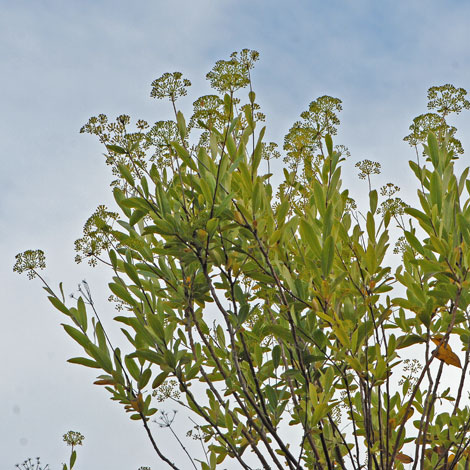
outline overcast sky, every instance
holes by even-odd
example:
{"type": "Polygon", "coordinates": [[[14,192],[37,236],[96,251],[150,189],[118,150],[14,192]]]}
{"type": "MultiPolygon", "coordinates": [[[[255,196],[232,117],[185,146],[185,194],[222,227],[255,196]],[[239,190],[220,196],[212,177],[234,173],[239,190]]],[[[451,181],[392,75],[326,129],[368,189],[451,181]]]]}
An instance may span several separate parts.
{"type": "MultiPolygon", "coordinates": [[[[282,144],[284,134],[312,100],[327,93],[343,100],[342,125],[335,142],[348,146],[352,154],[343,179],[358,188],[354,163],[367,157],[382,164],[381,184],[392,180],[411,194],[415,192],[406,162],[414,155],[402,140],[414,116],[426,111],[426,91],[430,86],[448,83],[470,89],[470,1],[301,0],[133,0],[0,0],[0,260],[2,295],[0,340],[0,468],[7,470],[28,457],[39,456],[55,470],[68,458],[68,449],[61,443],[61,435],[72,428],[87,436],[78,458],[78,469],[137,470],[140,465],[161,469],[140,424],[129,420],[119,405],[109,400],[106,392],[93,384],[94,371],[65,363],[81,351],[64,334],[60,324],[63,319],[48,303],[38,281],[30,281],[11,272],[15,254],[29,248],[44,248],[49,264],[44,276],[53,286],[64,280],[66,292],[72,293],[81,279],[88,279],[98,305],[109,322],[114,312],[107,300],[106,273],[74,263],[73,241],[80,237],[83,224],[99,203],[110,203],[109,186],[110,176],[97,139],[77,132],[90,116],[103,112],[112,118],[122,113],[153,122],[170,116],[169,105],[149,99],[151,81],[167,71],[181,71],[194,83],[182,108],[189,109],[193,100],[210,91],[205,76],[217,59],[226,59],[232,51],[248,48],[259,50],[261,57],[252,76],[258,101],[267,115],[268,138],[282,144]]],[[[176,451],[175,460],[185,468],[190,468],[168,434],[154,426],[158,440],[176,451]]],[[[469,146],[470,118],[464,114],[455,121],[465,148],[469,146]]],[[[185,420],[176,423],[183,435],[191,426],[185,420]]]]}

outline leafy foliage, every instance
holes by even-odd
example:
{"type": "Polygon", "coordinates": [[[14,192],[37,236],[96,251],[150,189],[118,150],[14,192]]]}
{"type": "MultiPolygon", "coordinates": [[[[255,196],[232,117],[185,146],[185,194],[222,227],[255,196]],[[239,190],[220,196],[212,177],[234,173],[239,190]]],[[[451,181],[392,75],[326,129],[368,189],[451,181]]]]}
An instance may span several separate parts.
{"type": "MultiPolygon", "coordinates": [[[[429,89],[429,106],[438,117],[416,119],[406,140],[415,146],[423,142],[426,164],[409,161],[418,182],[419,207],[409,206],[396,196],[399,188],[391,183],[374,190],[372,176],[380,172],[380,163],[365,160],[358,163],[359,177],[368,181],[370,206],[360,211],[341,182],[341,163],[350,155],[345,147],[332,145],[342,101],[325,95],[312,102],[284,139],[285,178],[277,193],[260,162],[280,156],[274,144],[265,144],[249,75],[258,53],[246,50],[216,64],[207,77],[217,94],[197,99],[188,125],[175,105],[188,86],[179,73],[167,74],[153,82],[152,97],[171,99],[176,119],[146,127],[138,120],[138,132],[127,133],[128,119],[118,118],[118,125],[108,125],[105,117],[92,118],[83,131],[96,134],[107,147],[107,159],[118,179],[113,190],[120,219],[103,209],[86,226],[84,247],[98,261],[98,248],[114,273],[108,288],[124,308],[116,318],[128,343],[126,353],[111,342],[85,284],[73,308],[46,285],[51,303],[71,320],[63,328],[83,349],[84,355],[69,361],[99,370],[97,381],[136,420],[141,421],[158,456],[172,469],[178,468],[156,443],[148,423],[158,410],[153,403],[167,400],[190,412],[195,421],[194,433],[204,446],[201,460],[187,453],[193,467],[212,470],[234,460],[238,468],[318,469],[400,469],[411,463],[425,469],[469,468],[470,410],[465,400],[470,350],[470,278],[470,182],[467,169],[458,175],[453,164],[460,151],[445,117],[468,107],[464,91],[447,85],[429,89]],[[402,259],[396,271],[390,265],[390,234],[399,236],[395,252],[402,259]],[[449,369],[459,370],[452,387],[444,388],[449,369]],[[249,86],[248,102],[242,106],[236,91],[249,86]]],[[[16,270],[36,273],[41,257],[26,252],[16,270]]],[[[174,416],[161,409],[159,423],[171,429],[174,416]]]]}

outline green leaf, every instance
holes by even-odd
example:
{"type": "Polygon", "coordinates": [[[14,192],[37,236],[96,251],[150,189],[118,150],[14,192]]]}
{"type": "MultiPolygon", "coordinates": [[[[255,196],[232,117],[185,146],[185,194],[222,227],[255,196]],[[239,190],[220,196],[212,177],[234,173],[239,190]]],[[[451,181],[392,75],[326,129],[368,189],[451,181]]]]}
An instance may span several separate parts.
{"type": "Polygon", "coordinates": [[[378,195],[376,190],[372,190],[369,195],[370,203],[370,212],[373,214],[375,214],[377,207],[378,199],[378,195]]]}
{"type": "Polygon", "coordinates": [[[322,273],[325,278],[329,276],[333,264],[334,254],[334,243],[331,235],[327,237],[323,248],[321,256],[321,261],[322,273]]]}
{"type": "Polygon", "coordinates": [[[333,142],[330,134],[327,134],[325,137],[325,141],[328,153],[330,156],[333,154],[333,142]]]}
{"type": "Polygon", "coordinates": [[[299,369],[287,369],[282,375],[282,376],[290,378],[293,378],[302,381],[303,377],[302,378],[302,374],[299,369]]]}
{"type": "Polygon", "coordinates": [[[137,271],[134,266],[130,263],[123,263],[124,269],[126,273],[129,277],[137,286],[141,285],[140,279],[138,275],[137,271]]]}
{"type": "Polygon", "coordinates": [[[442,204],[442,183],[440,178],[436,171],[434,171],[431,177],[430,186],[430,191],[431,201],[433,205],[437,205],[438,209],[441,210],[442,204]]]}
{"type": "Polygon", "coordinates": [[[200,181],[199,181],[202,193],[207,204],[211,204],[213,199],[213,192],[210,187],[207,180],[201,177],[200,181]]]}
{"type": "Polygon", "coordinates": [[[163,327],[163,325],[158,316],[159,315],[153,314],[148,314],[147,317],[148,322],[151,328],[154,332],[158,338],[164,341],[165,337],[165,331],[163,327]]]}
{"type": "Polygon", "coordinates": [[[49,301],[53,304],[54,307],[60,311],[68,316],[71,316],[70,311],[57,297],[52,296],[48,296],[49,301]]]}
{"type": "Polygon", "coordinates": [[[79,357],[74,357],[76,358],[71,358],[66,361],[73,364],[79,364],[87,367],[100,369],[102,367],[95,361],[87,358],[79,357]]]}
{"type": "Polygon", "coordinates": [[[109,258],[113,267],[113,269],[117,270],[117,257],[116,252],[112,249],[110,250],[109,251],[109,258]]]}
{"type": "Polygon", "coordinates": [[[109,283],[108,285],[111,291],[118,297],[126,302],[132,306],[136,305],[135,304],[135,301],[126,289],[126,288],[121,285],[122,284],[113,283],[109,283]]]}
{"type": "Polygon", "coordinates": [[[180,144],[177,142],[172,142],[171,144],[176,151],[178,155],[187,166],[194,171],[197,172],[197,167],[195,163],[191,157],[189,152],[180,144]]]}
{"type": "Polygon", "coordinates": [[[270,324],[272,325],[266,325],[263,330],[263,334],[266,336],[269,335],[273,335],[277,338],[279,338],[287,342],[287,343],[291,343],[293,340],[292,334],[291,334],[290,330],[286,328],[279,325],[274,325],[270,324]]]}
{"type": "Polygon", "coordinates": [[[322,185],[316,180],[314,180],[313,185],[315,204],[319,211],[322,217],[326,208],[325,205],[325,198],[322,185]]]}
{"type": "Polygon", "coordinates": [[[162,235],[174,235],[175,231],[171,224],[165,220],[158,219],[154,219],[154,225],[148,226],[142,231],[142,235],[146,235],[156,233],[162,235]]]}
{"type": "Polygon", "coordinates": [[[256,175],[258,167],[262,157],[262,141],[266,129],[265,125],[261,130],[258,139],[257,144],[254,151],[252,162],[252,178],[255,174],[256,175]]]}
{"type": "Polygon", "coordinates": [[[285,200],[281,202],[277,208],[276,217],[277,222],[278,220],[279,225],[283,225],[287,214],[289,210],[290,206],[289,200],[285,200]]]}
{"type": "Polygon", "coordinates": [[[250,306],[247,304],[242,304],[238,313],[237,322],[237,326],[242,326],[248,317],[250,310],[250,306]]]}
{"type": "Polygon", "coordinates": [[[148,210],[137,210],[133,211],[132,215],[129,220],[129,223],[132,227],[148,214],[148,210]]]}
{"type": "Polygon", "coordinates": [[[372,212],[368,212],[367,215],[366,222],[366,226],[369,239],[371,242],[375,242],[375,222],[374,217],[372,212]]]}
{"type": "Polygon", "coordinates": [[[150,368],[148,368],[143,371],[143,372],[139,377],[137,385],[139,390],[145,388],[149,381],[151,377],[152,373],[150,368]]]}
{"type": "Polygon", "coordinates": [[[163,355],[150,350],[138,349],[134,354],[138,357],[146,360],[155,364],[160,365],[166,364],[165,357],[164,359],[163,355]]]}
{"type": "Polygon", "coordinates": [[[326,346],[327,342],[327,339],[324,333],[321,329],[316,329],[313,333],[313,337],[314,343],[317,347],[322,349],[326,346]]]}
{"type": "Polygon", "coordinates": [[[111,145],[106,145],[106,147],[108,150],[109,151],[120,154],[125,154],[127,153],[125,149],[117,145],[115,145],[109,144],[111,145]]]}
{"type": "Polygon", "coordinates": [[[318,238],[313,229],[312,226],[303,219],[300,222],[300,232],[302,239],[302,241],[307,242],[311,249],[315,257],[320,257],[322,251],[320,245],[318,238]]]}
{"type": "Polygon", "coordinates": [[[177,126],[182,140],[184,140],[186,136],[187,132],[187,130],[184,116],[181,111],[178,111],[177,116],[177,126]]]}
{"type": "Polygon", "coordinates": [[[161,372],[154,380],[152,384],[152,389],[156,389],[157,388],[165,381],[169,374],[169,372],[165,371],[163,372],[161,372]]]}
{"type": "Polygon", "coordinates": [[[225,409],[225,420],[226,426],[230,434],[231,433],[232,435],[233,431],[233,421],[228,404],[227,402],[227,405],[225,409]]]}
{"type": "Polygon", "coordinates": [[[332,228],[333,224],[333,210],[334,208],[332,204],[329,204],[324,214],[323,226],[322,233],[322,239],[325,240],[331,233],[332,228]]]}
{"type": "Polygon", "coordinates": [[[149,189],[147,180],[145,176],[142,176],[140,180],[142,188],[144,195],[144,197],[148,199],[149,195],[149,189]]]}
{"type": "Polygon", "coordinates": [[[236,157],[237,152],[237,148],[234,140],[232,136],[232,135],[229,134],[227,137],[226,142],[228,152],[231,160],[233,161],[236,157]]]}
{"type": "Polygon", "coordinates": [[[121,163],[119,163],[118,166],[119,171],[122,177],[133,187],[135,186],[135,182],[129,169],[128,166],[121,163]]]}
{"type": "Polygon", "coordinates": [[[429,133],[427,138],[429,153],[430,158],[434,167],[437,168],[439,163],[439,148],[437,139],[434,133],[429,133]]]}
{"type": "Polygon", "coordinates": [[[128,355],[124,356],[124,361],[127,369],[133,378],[137,381],[139,380],[140,376],[140,370],[139,368],[132,358],[128,355]]]}
{"type": "Polygon", "coordinates": [[[275,345],[272,350],[272,356],[273,364],[275,369],[278,368],[278,367],[280,363],[281,352],[281,348],[279,345],[275,345]]]}
{"type": "Polygon", "coordinates": [[[405,231],[404,233],[407,241],[413,249],[417,251],[419,253],[424,256],[424,248],[414,234],[408,231],[405,231]]]}
{"type": "Polygon", "coordinates": [[[125,206],[125,201],[126,203],[127,199],[124,193],[120,188],[116,187],[115,187],[113,191],[113,195],[115,200],[118,205],[123,211],[126,216],[129,217],[131,216],[131,211],[129,208],[125,206]]]}
{"type": "Polygon", "coordinates": [[[77,329],[69,325],[63,324],[62,326],[69,335],[86,350],[89,350],[90,348],[93,344],[87,336],[77,329]]]}
{"type": "Polygon", "coordinates": [[[75,463],[77,455],[75,450],[73,450],[70,457],[70,469],[72,469],[75,463]]]}
{"type": "Polygon", "coordinates": [[[216,206],[214,213],[214,218],[217,218],[222,215],[222,214],[228,207],[233,197],[233,193],[230,193],[222,200],[218,206],[216,206]]]}
{"type": "Polygon", "coordinates": [[[79,297],[78,301],[77,302],[77,315],[76,313],[77,320],[79,324],[83,329],[85,332],[87,329],[87,317],[85,305],[84,301],[82,297],[79,297]]]}
{"type": "Polygon", "coordinates": [[[253,187],[252,200],[252,206],[253,214],[257,214],[260,205],[260,201],[261,183],[258,178],[256,178],[256,182],[253,187]]]}
{"type": "Polygon", "coordinates": [[[409,207],[407,207],[404,209],[407,214],[413,217],[424,224],[430,227],[430,217],[425,214],[417,209],[409,207]]]}
{"type": "Polygon", "coordinates": [[[270,385],[266,385],[265,389],[265,393],[268,399],[270,406],[271,404],[272,409],[276,409],[278,401],[277,395],[274,389],[270,385]]]}
{"type": "Polygon", "coordinates": [[[376,251],[372,243],[369,242],[369,243],[367,247],[365,256],[367,271],[371,274],[375,273],[377,269],[377,256],[376,251]]]}
{"type": "Polygon", "coordinates": [[[470,245],[470,224],[466,217],[461,213],[459,213],[461,212],[457,213],[457,219],[459,226],[460,229],[462,233],[463,238],[467,244],[468,245],[470,245]]]}
{"type": "Polygon", "coordinates": [[[397,349],[402,349],[410,346],[415,344],[424,343],[426,342],[426,340],[420,336],[415,334],[411,334],[407,335],[404,335],[397,338],[397,349]]]}

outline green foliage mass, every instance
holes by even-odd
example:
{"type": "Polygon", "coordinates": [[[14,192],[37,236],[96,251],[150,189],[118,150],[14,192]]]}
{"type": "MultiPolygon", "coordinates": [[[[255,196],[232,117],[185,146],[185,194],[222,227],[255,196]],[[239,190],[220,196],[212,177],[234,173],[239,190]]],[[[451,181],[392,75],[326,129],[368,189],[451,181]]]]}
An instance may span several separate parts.
{"type": "MultiPolygon", "coordinates": [[[[332,136],[337,133],[341,100],[326,95],[313,100],[284,138],[284,179],[277,189],[271,185],[270,161],[282,155],[275,143],[264,143],[263,117],[252,88],[250,73],[258,56],[257,52],[245,50],[217,63],[207,77],[216,93],[196,99],[188,124],[176,105],[191,83],[179,73],[166,74],[153,82],[151,97],[170,99],[175,121],[137,122],[135,131],[129,130],[130,118],[122,115],[112,124],[104,114],[91,118],[81,131],[96,135],[106,147],[106,159],[117,179],[113,183],[116,213],[100,206],[85,226],[84,236],[76,243],[78,261],[103,262],[113,271],[109,288],[120,312],[114,319],[122,325],[126,352],[111,341],[96,309],[87,284],[82,285],[75,306],[67,306],[64,297],[45,285],[50,301],[68,320],[63,329],[83,348],[84,355],[68,361],[98,370],[97,381],[136,420],[142,423],[157,455],[172,469],[179,468],[154,439],[148,422],[165,399],[190,414],[196,426],[189,435],[203,443],[203,455],[191,455],[177,437],[193,467],[208,470],[227,467],[229,460],[242,469],[401,469],[410,464],[426,469],[469,468],[470,416],[467,379],[470,346],[470,209],[468,168],[458,175],[453,164],[463,150],[446,118],[469,107],[465,91],[449,85],[429,89],[429,112],[415,119],[405,140],[418,149],[410,167],[417,180],[418,207],[408,206],[397,195],[399,188],[390,182],[377,191],[373,186],[373,176],[381,171],[379,163],[366,160],[358,163],[359,177],[368,181],[369,205],[360,210],[341,182],[342,163],[350,156],[346,147],[333,145],[332,136]],[[400,236],[394,251],[400,267],[391,268],[390,234],[400,236]],[[453,370],[452,386],[444,379],[453,370]],[[420,162],[421,145],[426,160],[420,162]]],[[[20,255],[15,269],[36,275],[43,266],[42,251],[20,255]]],[[[161,410],[159,424],[172,430],[173,417],[161,410]]]]}

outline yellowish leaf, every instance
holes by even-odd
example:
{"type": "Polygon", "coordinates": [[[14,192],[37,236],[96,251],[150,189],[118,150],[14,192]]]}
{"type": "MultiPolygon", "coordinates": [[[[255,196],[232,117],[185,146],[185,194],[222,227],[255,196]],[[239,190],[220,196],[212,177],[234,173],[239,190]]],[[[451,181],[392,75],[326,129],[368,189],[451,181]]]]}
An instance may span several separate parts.
{"type": "Polygon", "coordinates": [[[446,344],[439,345],[442,339],[442,335],[438,335],[431,338],[434,343],[439,346],[436,355],[437,359],[441,360],[446,364],[456,366],[454,367],[462,368],[460,360],[458,356],[451,349],[450,345],[446,344]]]}
{"type": "Polygon", "coordinates": [[[400,462],[405,464],[413,462],[413,459],[409,456],[405,454],[401,453],[398,453],[396,456],[396,460],[398,460],[400,462]]]}
{"type": "Polygon", "coordinates": [[[135,411],[139,412],[143,411],[143,407],[144,403],[143,400],[142,393],[138,393],[138,394],[135,398],[130,400],[130,404],[129,405],[125,405],[125,409],[128,411],[136,410],[135,411]]]}
{"type": "Polygon", "coordinates": [[[94,384],[99,385],[115,385],[115,381],[111,379],[99,379],[94,382],[94,384]]]}
{"type": "Polygon", "coordinates": [[[198,238],[202,241],[204,241],[207,237],[208,233],[203,229],[198,229],[197,232],[198,238]]]}
{"type": "MultiPolygon", "coordinates": [[[[406,411],[408,406],[406,403],[401,409],[398,414],[398,421],[400,425],[405,415],[405,411],[406,411]]],[[[415,409],[412,407],[410,407],[407,412],[407,414],[405,420],[404,419],[405,422],[409,420],[414,413],[415,409]]]]}
{"type": "Polygon", "coordinates": [[[397,424],[397,422],[400,426],[403,421],[405,422],[408,421],[413,414],[415,410],[415,409],[411,406],[407,413],[406,418],[404,419],[406,408],[407,410],[407,404],[405,404],[396,416],[389,419],[389,428],[388,426],[389,431],[388,432],[390,437],[392,431],[396,428],[397,424]]]}
{"type": "Polygon", "coordinates": [[[245,221],[242,215],[239,211],[237,211],[234,213],[234,217],[236,221],[237,222],[241,225],[245,225],[245,221]]]}

